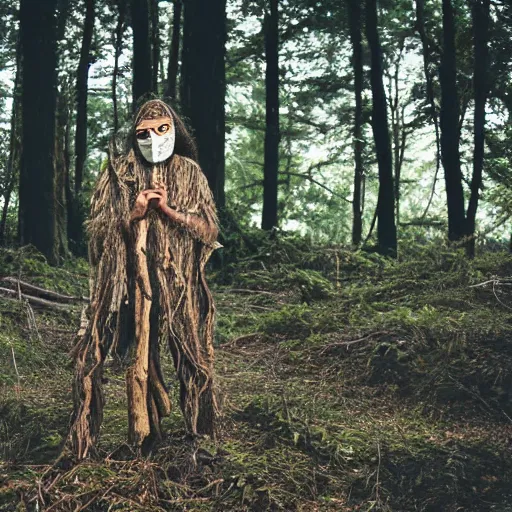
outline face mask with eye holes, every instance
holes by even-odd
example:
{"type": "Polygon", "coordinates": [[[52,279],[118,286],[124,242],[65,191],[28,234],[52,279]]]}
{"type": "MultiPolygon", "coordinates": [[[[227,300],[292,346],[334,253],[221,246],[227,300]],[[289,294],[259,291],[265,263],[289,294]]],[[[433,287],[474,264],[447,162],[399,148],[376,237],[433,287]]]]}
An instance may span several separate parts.
{"type": "Polygon", "coordinates": [[[144,121],[137,127],[136,132],[137,143],[142,155],[144,159],[150,163],[159,163],[168,159],[173,154],[175,143],[175,131],[171,119],[164,120],[144,121]]]}

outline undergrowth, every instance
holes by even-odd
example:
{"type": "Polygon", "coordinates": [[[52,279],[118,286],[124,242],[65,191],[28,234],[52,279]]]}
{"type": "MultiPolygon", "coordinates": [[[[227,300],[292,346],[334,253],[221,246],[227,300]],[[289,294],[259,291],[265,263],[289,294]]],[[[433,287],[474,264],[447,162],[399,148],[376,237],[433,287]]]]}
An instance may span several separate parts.
{"type": "MultiPolygon", "coordinates": [[[[397,262],[372,253],[354,252],[337,247],[313,247],[304,239],[281,236],[273,240],[257,239],[258,253],[240,255],[236,263],[226,258],[224,269],[211,269],[210,280],[217,306],[216,369],[224,413],[220,439],[187,439],[177,399],[178,389],[168,354],[164,366],[175,409],[164,423],[165,441],[145,458],[125,445],[127,425],[124,375],[109,362],[105,379],[107,407],[96,459],[77,465],[67,456],[59,459],[71,411],[72,363],[68,357],[79,321],[79,306],[63,311],[39,310],[17,301],[0,299],[0,441],[0,510],[142,510],[246,511],[275,510],[510,511],[512,468],[510,457],[512,433],[512,279],[512,257],[506,253],[486,253],[469,262],[462,253],[443,246],[410,246],[397,262]]],[[[67,262],[65,268],[50,268],[34,251],[0,251],[1,273],[75,296],[86,295],[87,269],[84,261],[67,262]]]]}

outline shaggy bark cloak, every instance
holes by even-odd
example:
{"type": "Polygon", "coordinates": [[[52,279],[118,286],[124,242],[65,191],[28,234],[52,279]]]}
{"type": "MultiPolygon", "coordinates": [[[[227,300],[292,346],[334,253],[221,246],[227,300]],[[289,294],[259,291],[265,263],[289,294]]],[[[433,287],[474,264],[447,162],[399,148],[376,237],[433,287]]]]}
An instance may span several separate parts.
{"type": "Polygon", "coordinates": [[[109,350],[128,351],[132,360],[127,375],[127,388],[129,405],[129,440],[138,446],[160,437],[160,418],[170,412],[170,404],[159,363],[159,338],[168,340],[180,382],[181,405],[189,433],[214,435],[216,417],[218,412],[213,383],[213,344],[214,304],[205,279],[205,264],[216,246],[217,226],[216,208],[206,179],[196,162],[175,154],[170,161],[147,167],[132,148],[127,155],[113,161],[101,177],[92,201],[91,220],[88,225],[90,240],[90,258],[92,267],[90,320],[76,348],[75,415],[71,432],[72,446],[79,458],[86,457],[97,438],[102,418],[103,402],[101,379],[103,362],[109,350]],[[128,220],[137,195],[159,182],[167,189],[169,206],[187,215],[201,217],[211,228],[207,237],[170,221],[161,211],[150,210],[144,220],[130,224],[128,220]]]}

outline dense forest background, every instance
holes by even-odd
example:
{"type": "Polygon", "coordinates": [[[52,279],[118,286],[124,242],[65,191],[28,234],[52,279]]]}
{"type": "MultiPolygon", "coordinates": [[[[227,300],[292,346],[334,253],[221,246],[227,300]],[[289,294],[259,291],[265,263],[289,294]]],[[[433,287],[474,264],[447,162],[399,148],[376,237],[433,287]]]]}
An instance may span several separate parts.
{"type": "Polygon", "coordinates": [[[512,214],[512,4],[507,0],[21,0],[0,2],[0,512],[17,511],[279,511],[510,512],[512,500],[512,262],[510,225],[512,214]],[[73,351],[90,291],[85,227],[94,183],[106,167],[110,142],[123,144],[136,107],[151,96],[166,99],[183,117],[197,140],[200,162],[219,207],[222,249],[215,252],[207,275],[217,309],[215,332],[215,369],[223,415],[218,439],[188,439],[179,406],[179,387],[168,352],[161,352],[174,410],[163,423],[164,440],[147,456],[126,445],[127,420],[123,361],[108,359],[105,370],[106,407],[97,453],[79,465],[64,449],[72,407],[73,351]]]}
{"type": "Polygon", "coordinates": [[[476,245],[505,242],[511,213],[508,176],[511,103],[511,8],[508,1],[331,2],[327,0],[180,2],[149,0],[28,0],[2,4],[1,44],[0,239],[3,244],[32,243],[54,263],[70,253],[84,254],[83,225],[93,184],[106,161],[109,138],[125,133],[135,106],[151,96],[164,97],[185,117],[198,142],[201,163],[218,203],[226,237],[251,228],[295,230],[315,241],[374,246],[383,254],[396,255],[397,240],[444,238],[464,243],[470,256],[476,245]]]}

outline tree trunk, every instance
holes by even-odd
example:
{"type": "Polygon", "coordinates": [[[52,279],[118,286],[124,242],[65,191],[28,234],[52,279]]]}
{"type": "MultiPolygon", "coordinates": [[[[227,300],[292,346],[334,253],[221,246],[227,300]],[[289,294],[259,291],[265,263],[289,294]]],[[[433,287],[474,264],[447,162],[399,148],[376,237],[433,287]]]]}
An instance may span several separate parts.
{"type": "Polygon", "coordinates": [[[387,116],[386,98],[383,81],[382,62],[382,57],[377,25],[377,9],[376,0],[366,0],[366,32],[371,54],[372,117],[372,126],[375,142],[379,172],[378,217],[377,233],[378,237],[378,249],[381,254],[395,257],[397,253],[397,239],[395,217],[392,158],[387,116]]]}
{"type": "Polygon", "coordinates": [[[225,94],[226,90],[225,81],[226,6],[225,0],[212,1],[188,0],[184,5],[181,99],[183,111],[189,119],[198,145],[199,163],[208,180],[209,185],[213,192],[217,207],[222,215],[225,203],[224,187],[225,177],[225,94]]]}
{"type": "MultiPolygon", "coordinates": [[[[55,214],[56,216],[56,237],[59,256],[66,257],[69,255],[68,242],[68,234],[75,235],[72,229],[77,229],[75,217],[68,219],[68,201],[66,184],[69,182],[69,160],[66,156],[66,133],[69,122],[69,111],[67,103],[68,100],[65,88],[63,86],[57,100],[56,125],[55,152],[55,180],[56,202],[55,214]]],[[[77,200],[72,201],[71,211],[74,215],[77,209],[77,200]]],[[[76,239],[76,235],[69,238],[76,239]]]]}
{"type": "Polygon", "coordinates": [[[364,176],[363,163],[363,136],[362,132],[363,118],[362,98],[363,86],[363,57],[361,27],[361,9],[359,0],[350,0],[349,4],[350,24],[350,35],[352,46],[352,64],[354,75],[355,110],[354,117],[354,155],[355,167],[354,176],[353,211],[352,244],[356,247],[360,246],[362,239],[362,184],[364,176]]]}
{"type": "Polygon", "coordinates": [[[0,224],[0,245],[5,245],[7,238],[6,234],[7,218],[11,196],[16,184],[19,175],[20,143],[20,120],[21,114],[20,101],[21,69],[22,64],[21,59],[21,54],[22,50],[19,35],[16,50],[16,70],[14,84],[9,146],[9,155],[7,165],[7,182],[4,194],[4,200],[0,224]]]}
{"type": "Polygon", "coordinates": [[[20,28],[23,64],[22,103],[22,143],[19,197],[20,240],[23,245],[32,244],[45,255],[49,262],[53,264],[57,263],[58,257],[56,246],[56,198],[54,182],[55,173],[54,162],[55,124],[57,68],[56,13],[57,0],[20,0],[20,28]]]}
{"type": "Polygon", "coordinates": [[[169,54],[168,71],[166,95],[172,103],[177,99],[177,89],[176,91],[178,68],[179,54],[181,21],[182,5],[182,0],[174,0],[174,7],[172,25],[172,36],[169,54]]]}
{"type": "Polygon", "coordinates": [[[152,89],[154,93],[158,94],[159,89],[158,86],[159,71],[160,51],[159,19],[158,0],[150,0],[151,33],[152,57],[152,89]]]}
{"type": "Polygon", "coordinates": [[[136,110],[139,101],[150,94],[152,91],[152,77],[151,54],[150,33],[149,10],[148,0],[131,0],[131,6],[132,10],[131,12],[133,35],[133,110],[136,110]]]}
{"type": "MultiPolygon", "coordinates": [[[[55,234],[56,232],[57,253],[62,257],[67,257],[69,253],[68,238],[77,239],[75,231],[79,230],[83,239],[82,218],[75,213],[80,203],[74,200],[70,185],[70,171],[71,167],[70,160],[70,97],[66,81],[64,80],[57,95],[56,120],[56,134],[54,164],[55,169],[56,219],[55,234]]],[[[64,49],[63,41],[65,37],[67,23],[71,9],[70,0],[58,0],[57,29],[56,27],[58,45],[57,50],[57,62],[60,62],[64,49]]],[[[61,84],[59,75],[57,79],[61,84]]]]}
{"type": "Polygon", "coordinates": [[[474,143],[473,174],[471,184],[471,193],[467,213],[467,235],[470,237],[468,241],[467,252],[470,257],[474,257],[475,247],[475,221],[480,191],[482,184],[482,177],[484,154],[485,130],[485,106],[489,87],[487,78],[488,68],[488,54],[490,0],[475,0],[472,10],[474,41],[474,72],[473,83],[475,104],[474,117],[474,143]]]}
{"type": "Polygon", "coordinates": [[[265,11],[264,26],[266,69],[265,77],[266,95],[266,125],[264,155],[264,177],[262,229],[269,231],[278,225],[277,211],[278,205],[279,142],[280,138],[279,127],[279,57],[278,52],[279,46],[278,27],[278,0],[268,0],[270,8],[265,11]]]}
{"type": "Polygon", "coordinates": [[[451,0],[443,0],[443,34],[444,40],[440,71],[441,103],[440,119],[442,160],[445,174],[448,212],[448,236],[450,241],[457,241],[463,238],[466,232],[466,222],[464,208],[464,199],[459,148],[459,102],[456,79],[455,23],[451,0]]]}
{"type": "Polygon", "coordinates": [[[125,26],[126,8],[126,0],[118,0],[117,4],[118,8],[118,21],[116,26],[115,39],[115,45],[114,66],[112,80],[112,91],[113,113],[113,123],[114,133],[117,133],[119,126],[119,117],[117,95],[117,81],[119,73],[119,60],[122,52],[123,36],[125,26]]]}
{"type": "Polygon", "coordinates": [[[91,46],[94,26],[95,14],[95,0],[85,0],[86,6],[85,22],[79,62],[77,73],[76,90],[77,111],[76,116],[75,151],[75,194],[77,199],[82,190],[83,174],[87,151],[87,108],[88,86],[88,76],[90,61],[91,46]]]}
{"type": "Polygon", "coordinates": [[[403,112],[404,106],[400,103],[399,84],[400,65],[403,57],[405,38],[401,38],[399,44],[399,54],[395,63],[394,72],[390,78],[389,89],[389,93],[390,99],[389,103],[391,114],[393,157],[394,179],[395,211],[395,222],[398,227],[400,224],[400,193],[401,173],[403,161],[403,154],[405,149],[406,133],[403,121],[403,112]]]}
{"type": "Polygon", "coordinates": [[[75,219],[78,218],[83,222],[84,216],[83,212],[80,208],[82,204],[74,200],[74,196],[71,183],[71,151],[70,147],[71,135],[71,122],[69,106],[69,102],[66,102],[66,109],[64,113],[59,113],[59,107],[57,113],[57,131],[60,125],[59,116],[65,116],[65,121],[63,137],[63,162],[65,174],[64,181],[67,218],[67,231],[69,239],[74,241],[80,239],[81,245],[72,244],[72,252],[77,255],[87,257],[87,249],[85,245],[85,238],[82,224],[79,228],[81,236],[77,236],[74,231],[75,227],[77,223],[75,219]]]}
{"type": "Polygon", "coordinates": [[[429,41],[426,34],[425,27],[424,0],[416,0],[416,27],[422,44],[423,58],[423,67],[426,85],[426,94],[430,107],[430,114],[435,131],[436,145],[436,168],[434,176],[433,184],[429,200],[421,218],[425,218],[432,202],[440,166],[441,156],[440,140],[438,114],[435,102],[435,97],[432,72],[428,69],[432,59],[429,41]]]}

